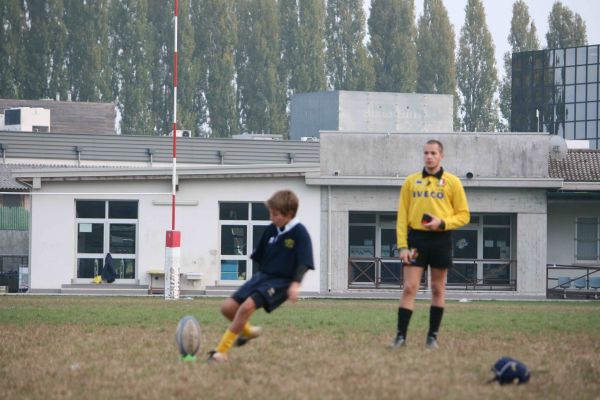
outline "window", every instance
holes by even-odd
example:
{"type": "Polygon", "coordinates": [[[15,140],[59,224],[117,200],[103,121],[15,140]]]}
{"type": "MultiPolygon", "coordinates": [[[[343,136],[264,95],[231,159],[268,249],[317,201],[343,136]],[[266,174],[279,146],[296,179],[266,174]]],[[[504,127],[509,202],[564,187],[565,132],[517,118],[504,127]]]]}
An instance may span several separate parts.
{"type": "Polygon", "coordinates": [[[117,279],[135,279],[136,269],[138,210],[138,202],[120,200],[116,201],[108,200],[76,200],[75,208],[76,212],[77,236],[77,278],[91,278],[101,273],[106,254],[111,253],[113,260],[113,265],[117,274],[117,279]]]}
{"type": "Polygon", "coordinates": [[[576,236],[575,240],[576,244],[576,261],[595,261],[599,260],[599,236],[600,218],[596,217],[578,217],[576,220],[576,236]]]}
{"type": "Polygon", "coordinates": [[[249,279],[253,273],[257,272],[258,265],[250,259],[253,249],[258,243],[270,221],[269,211],[263,202],[219,202],[221,259],[220,268],[220,280],[229,281],[237,281],[249,279]]]}

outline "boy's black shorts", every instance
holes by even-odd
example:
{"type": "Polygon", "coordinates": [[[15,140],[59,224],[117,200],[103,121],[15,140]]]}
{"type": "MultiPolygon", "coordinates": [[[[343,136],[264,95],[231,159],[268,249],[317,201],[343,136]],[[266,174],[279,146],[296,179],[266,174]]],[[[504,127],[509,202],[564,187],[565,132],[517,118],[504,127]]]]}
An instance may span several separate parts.
{"type": "Polygon", "coordinates": [[[427,268],[427,267],[447,269],[452,268],[452,244],[451,231],[445,231],[441,232],[429,231],[409,230],[408,235],[408,245],[410,249],[417,248],[418,255],[415,261],[409,265],[427,268]]]}
{"type": "Polygon", "coordinates": [[[243,285],[230,297],[241,305],[247,298],[251,297],[254,301],[257,309],[264,308],[266,312],[270,313],[286,301],[288,297],[287,293],[292,281],[291,279],[272,276],[259,272],[243,285]]]}

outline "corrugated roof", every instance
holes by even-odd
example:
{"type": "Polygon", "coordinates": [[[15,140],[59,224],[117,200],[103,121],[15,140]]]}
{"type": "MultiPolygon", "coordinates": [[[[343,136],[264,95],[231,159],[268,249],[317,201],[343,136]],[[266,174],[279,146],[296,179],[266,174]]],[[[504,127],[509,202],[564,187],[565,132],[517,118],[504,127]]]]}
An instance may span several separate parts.
{"type": "MultiPolygon", "coordinates": [[[[170,163],[172,159],[172,137],[75,134],[13,132],[1,131],[0,136],[0,144],[4,149],[6,158],[16,159],[77,160],[79,148],[81,161],[104,161],[150,163],[150,153],[154,163],[170,163]]],[[[227,164],[231,165],[258,164],[288,164],[293,157],[293,163],[319,163],[319,142],[276,140],[210,139],[177,137],[177,162],[188,164],[227,164]]]]}
{"type": "Polygon", "coordinates": [[[6,166],[0,164],[0,191],[27,191],[28,187],[16,181],[11,175],[11,169],[6,166]]]}
{"type": "Polygon", "coordinates": [[[549,168],[549,175],[553,178],[561,178],[566,181],[575,182],[589,182],[600,181],[600,150],[587,150],[573,149],[567,151],[567,155],[563,160],[550,159],[549,168]]]}

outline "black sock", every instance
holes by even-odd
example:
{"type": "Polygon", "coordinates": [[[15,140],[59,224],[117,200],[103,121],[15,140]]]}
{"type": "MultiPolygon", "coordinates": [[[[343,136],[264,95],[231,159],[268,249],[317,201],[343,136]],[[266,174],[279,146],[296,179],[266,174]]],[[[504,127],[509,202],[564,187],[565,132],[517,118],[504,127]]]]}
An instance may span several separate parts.
{"type": "Polygon", "coordinates": [[[442,318],[444,310],[445,308],[431,305],[430,310],[430,318],[429,322],[430,324],[429,328],[428,337],[433,337],[437,339],[437,337],[442,318]]]}
{"type": "Polygon", "coordinates": [[[400,307],[398,310],[398,315],[397,330],[398,334],[406,338],[407,333],[407,329],[412,315],[412,310],[400,307]]]}

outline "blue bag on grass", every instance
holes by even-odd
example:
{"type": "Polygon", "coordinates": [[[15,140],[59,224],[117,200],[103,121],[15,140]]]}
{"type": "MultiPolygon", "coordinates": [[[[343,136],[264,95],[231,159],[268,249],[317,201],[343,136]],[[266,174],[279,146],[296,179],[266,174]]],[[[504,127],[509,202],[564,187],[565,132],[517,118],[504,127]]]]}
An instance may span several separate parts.
{"type": "Polygon", "coordinates": [[[494,372],[495,376],[490,382],[497,380],[500,384],[510,384],[517,380],[519,384],[527,383],[529,381],[531,374],[529,368],[521,362],[515,359],[508,357],[502,357],[496,362],[492,368],[492,372],[494,372]]]}

